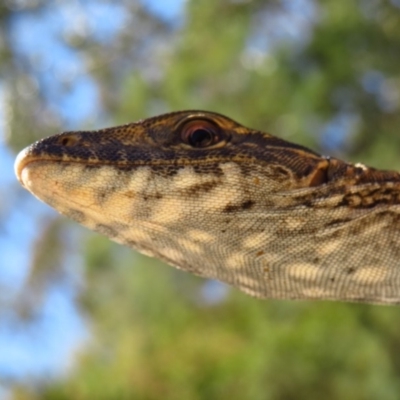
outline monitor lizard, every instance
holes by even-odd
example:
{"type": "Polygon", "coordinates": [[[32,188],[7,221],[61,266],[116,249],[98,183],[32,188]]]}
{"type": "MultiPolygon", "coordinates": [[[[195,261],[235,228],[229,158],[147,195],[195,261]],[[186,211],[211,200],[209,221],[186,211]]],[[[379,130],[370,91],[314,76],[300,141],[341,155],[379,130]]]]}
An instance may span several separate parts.
{"type": "Polygon", "coordinates": [[[400,304],[400,173],[384,171],[323,156],[304,147],[256,130],[247,128],[220,114],[202,111],[179,111],[120,126],[93,131],[66,132],[40,140],[20,152],[15,163],[16,175],[23,186],[38,198],[79,223],[114,240],[183,270],[208,278],[220,280],[256,297],[286,299],[319,299],[387,304],[400,304]]]}

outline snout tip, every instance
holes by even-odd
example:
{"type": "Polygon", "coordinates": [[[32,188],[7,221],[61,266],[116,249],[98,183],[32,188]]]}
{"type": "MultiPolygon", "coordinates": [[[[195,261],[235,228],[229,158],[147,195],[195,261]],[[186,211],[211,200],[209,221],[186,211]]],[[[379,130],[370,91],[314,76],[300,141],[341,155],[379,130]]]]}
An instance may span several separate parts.
{"type": "Polygon", "coordinates": [[[27,165],[29,162],[29,147],[26,148],[19,152],[14,163],[14,171],[17,178],[23,187],[26,187],[24,181],[24,170],[27,165]]]}

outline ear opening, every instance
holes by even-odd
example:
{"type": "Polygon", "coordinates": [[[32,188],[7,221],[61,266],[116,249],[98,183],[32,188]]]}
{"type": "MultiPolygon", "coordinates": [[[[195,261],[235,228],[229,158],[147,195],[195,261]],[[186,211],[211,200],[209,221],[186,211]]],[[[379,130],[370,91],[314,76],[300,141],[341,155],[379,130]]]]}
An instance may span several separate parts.
{"type": "Polygon", "coordinates": [[[309,178],[308,186],[310,187],[314,187],[322,185],[328,183],[329,179],[329,173],[328,175],[329,165],[329,159],[325,159],[320,162],[317,165],[314,170],[310,173],[309,178]]]}

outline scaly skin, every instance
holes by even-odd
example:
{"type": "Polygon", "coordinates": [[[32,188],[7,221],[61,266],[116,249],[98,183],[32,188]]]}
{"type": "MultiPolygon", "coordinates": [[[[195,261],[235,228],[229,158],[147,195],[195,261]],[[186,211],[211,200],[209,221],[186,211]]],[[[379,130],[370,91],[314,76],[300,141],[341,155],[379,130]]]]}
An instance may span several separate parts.
{"type": "Polygon", "coordinates": [[[400,175],[396,172],[382,171],[321,156],[301,146],[290,143],[265,133],[247,128],[219,114],[201,111],[182,111],[151,118],[127,125],[95,131],[62,133],[34,143],[19,154],[15,166],[17,176],[23,186],[41,200],[78,222],[116,241],[163,260],[172,265],[204,277],[218,279],[257,297],[289,299],[323,299],[390,304],[400,303],[400,175]]]}

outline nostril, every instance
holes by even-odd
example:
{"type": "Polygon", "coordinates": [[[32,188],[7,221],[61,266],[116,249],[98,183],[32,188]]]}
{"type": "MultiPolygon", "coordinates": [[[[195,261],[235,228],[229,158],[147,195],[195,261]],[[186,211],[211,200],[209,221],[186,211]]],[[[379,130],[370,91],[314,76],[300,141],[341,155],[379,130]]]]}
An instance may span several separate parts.
{"type": "Polygon", "coordinates": [[[74,146],[77,142],[78,141],[76,137],[72,136],[63,136],[58,139],[58,144],[63,145],[61,146],[69,147],[74,146]]]}

